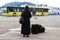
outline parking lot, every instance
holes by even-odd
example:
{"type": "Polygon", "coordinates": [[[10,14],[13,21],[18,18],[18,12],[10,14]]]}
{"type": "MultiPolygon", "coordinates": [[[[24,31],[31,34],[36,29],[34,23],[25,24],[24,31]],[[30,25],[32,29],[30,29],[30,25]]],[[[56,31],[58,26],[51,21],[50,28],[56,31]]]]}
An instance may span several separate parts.
{"type": "Polygon", "coordinates": [[[44,28],[45,26],[46,31],[45,29],[45,33],[34,34],[30,34],[30,37],[22,37],[21,33],[20,35],[21,31],[21,24],[19,24],[19,18],[21,17],[5,17],[7,16],[3,17],[5,16],[0,16],[0,40],[60,40],[60,16],[59,15],[56,15],[52,16],[32,16],[31,20],[30,18],[31,24],[31,25],[34,24],[39,24],[43,26],[44,28]]]}

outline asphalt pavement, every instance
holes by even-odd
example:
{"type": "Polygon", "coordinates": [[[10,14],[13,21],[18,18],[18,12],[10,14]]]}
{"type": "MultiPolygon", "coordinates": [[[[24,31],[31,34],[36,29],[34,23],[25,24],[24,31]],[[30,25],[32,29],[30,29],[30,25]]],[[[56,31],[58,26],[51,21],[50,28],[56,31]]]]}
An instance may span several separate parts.
{"type": "Polygon", "coordinates": [[[60,40],[60,16],[59,15],[55,16],[57,15],[53,16],[34,16],[30,19],[31,23],[31,25],[34,24],[39,24],[43,26],[44,28],[45,26],[46,31],[45,29],[45,33],[34,34],[30,34],[30,37],[22,37],[21,30],[21,24],[19,24],[19,18],[21,17],[5,17],[7,16],[3,17],[5,16],[0,16],[0,40],[60,40]]]}

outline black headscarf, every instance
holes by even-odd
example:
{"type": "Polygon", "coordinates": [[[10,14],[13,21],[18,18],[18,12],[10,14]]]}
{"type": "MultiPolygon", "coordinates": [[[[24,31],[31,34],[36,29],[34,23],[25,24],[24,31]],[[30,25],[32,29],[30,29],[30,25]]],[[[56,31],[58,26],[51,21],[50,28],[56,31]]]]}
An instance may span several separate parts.
{"type": "Polygon", "coordinates": [[[25,6],[25,10],[23,11],[21,16],[26,19],[31,17],[31,12],[30,14],[29,7],[27,6],[25,6]]]}
{"type": "Polygon", "coordinates": [[[25,10],[29,10],[29,7],[27,6],[25,6],[25,10]]]}

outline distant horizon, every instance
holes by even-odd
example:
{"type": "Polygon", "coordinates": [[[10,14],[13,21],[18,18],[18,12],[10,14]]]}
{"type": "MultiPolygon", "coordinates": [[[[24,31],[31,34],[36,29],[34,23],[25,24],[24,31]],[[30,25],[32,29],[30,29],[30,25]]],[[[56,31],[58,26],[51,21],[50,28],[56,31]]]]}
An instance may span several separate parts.
{"type": "Polygon", "coordinates": [[[0,3],[0,7],[8,3],[15,2],[28,2],[36,4],[47,4],[49,6],[56,7],[60,8],[60,0],[20,0],[22,1],[18,0],[1,0],[0,3]]]}

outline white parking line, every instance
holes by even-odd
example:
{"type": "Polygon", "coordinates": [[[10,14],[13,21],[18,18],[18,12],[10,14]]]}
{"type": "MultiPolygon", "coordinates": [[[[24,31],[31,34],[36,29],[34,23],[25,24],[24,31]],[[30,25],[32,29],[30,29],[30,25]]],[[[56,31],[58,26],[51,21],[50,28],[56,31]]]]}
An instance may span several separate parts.
{"type": "MultiPolygon", "coordinates": [[[[60,28],[49,27],[45,27],[45,29],[52,30],[56,29],[54,30],[59,29],[60,29],[60,28]]],[[[15,31],[18,30],[17,31],[22,29],[18,28],[15,28],[17,29],[8,29],[10,30],[15,31]]]]}
{"type": "Polygon", "coordinates": [[[22,30],[19,28],[15,28],[17,29],[8,29],[11,30],[22,30]]]}
{"type": "MultiPolygon", "coordinates": [[[[17,29],[9,29],[10,31],[0,36],[1,37],[2,37],[10,33],[21,33],[19,32],[18,31],[18,30],[22,30],[19,28],[15,28],[17,29]],[[17,30],[17,31],[16,31],[16,30],[17,30]]],[[[50,27],[45,27],[47,31],[48,30],[55,30],[53,29],[58,30],[56,29],[60,30],[60,28],[56,28],[50,27]]]]}
{"type": "Polygon", "coordinates": [[[17,29],[9,29],[10,31],[1,35],[0,37],[2,37],[10,33],[21,33],[16,31],[17,30],[22,30],[19,28],[15,28],[17,29]]]}
{"type": "Polygon", "coordinates": [[[20,31],[18,32],[19,31],[12,30],[11,33],[20,33],[20,31]]]}
{"type": "Polygon", "coordinates": [[[53,29],[58,30],[56,29],[60,30],[60,28],[49,27],[45,27],[45,28],[51,30],[55,30],[53,29]]]}
{"type": "Polygon", "coordinates": [[[3,34],[0,36],[1,37],[2,37],[10,33],[11,31],[8,32],[3,34]]]}

